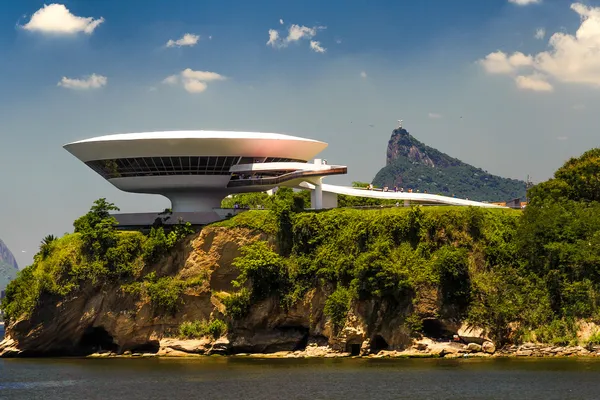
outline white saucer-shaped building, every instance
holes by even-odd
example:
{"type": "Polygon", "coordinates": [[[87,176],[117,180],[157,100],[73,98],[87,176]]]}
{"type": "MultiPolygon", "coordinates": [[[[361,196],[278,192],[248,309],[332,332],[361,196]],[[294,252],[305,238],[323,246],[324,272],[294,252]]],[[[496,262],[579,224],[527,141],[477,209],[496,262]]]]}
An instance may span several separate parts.
{"type": "Polygon", "coordinates": [[[346,174],[346,166],[328,165],[320,160],[310,161],[328,146],[325,142],[275,133],[213,131],[169,131],[110,135],[88,139],[67,144],[64,148],[118,188],[126,192],[160,194],[171,200],[173,212],[194,212],[209,211],[220,207],[221,200],[229,194],[241,192],[264,191],[281,185],[296,187],[304,181],[316,186],[315,208],[322,208],[322,193],[320,189],[320,179],[325,175],[346,174]]]}

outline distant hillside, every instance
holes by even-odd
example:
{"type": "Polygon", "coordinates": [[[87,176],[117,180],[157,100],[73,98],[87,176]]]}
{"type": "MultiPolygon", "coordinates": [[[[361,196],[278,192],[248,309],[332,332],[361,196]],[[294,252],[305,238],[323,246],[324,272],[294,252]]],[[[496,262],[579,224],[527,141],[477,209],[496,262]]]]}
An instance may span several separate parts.
{"type": "Polygon", "coordinates": [[[470,165],[428,146],[412,137],[406,129],[399,128],[394,130],[388,144],[386,166],[379,171],[373,180],[374,186],[402,187],[406,190],[410,188],[435,194],[454,195],[460,198],[467,198],[480,201],[504,201],[516,198],[524,198],[526,185],[524,181],[499,177],[488,173],[481,169],[470,165]]]}
{"type": "Polygon", "coordinates": [[[4,290],[9,281],[15,278],[18,270],[18,266],[16,261],[13,255],[3,242],[0,239],[0,290],[4,290]]]}

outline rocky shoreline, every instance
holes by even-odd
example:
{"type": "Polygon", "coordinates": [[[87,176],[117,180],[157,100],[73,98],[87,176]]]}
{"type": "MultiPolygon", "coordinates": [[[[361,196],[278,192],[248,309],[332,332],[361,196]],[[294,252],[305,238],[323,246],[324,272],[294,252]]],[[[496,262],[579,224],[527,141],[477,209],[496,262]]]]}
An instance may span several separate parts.
{"type": "MultiPolygon", "coordinates": [[[[216,340],[204,339],[185,340],[168,338],[160,340],[160,349],[156,352],[135,352],[127,351],[121,354],[109,351],[99,351],[85,357],[92,358],[144,358],[165,357],[169,358],[222,356],[231,357],[264,358],[371,358],[375,359],[390,358],[444,358],[448,359],[471,358],[545,358],[568,357],[600,357],[600,346],[556,346],[544,344],[527,343],[520,345],[510,345],[497,350],[492,342],[486,341],[481,344],[473,343],[441,342],[429,339],[418,340],[411,346],[403,350],[381,350],[376,353],[370,353],[365,348],[358,354],[336,351],[329,346],[325,346],[314,343],[309,343],[304,350],[290,351],[281,351],[270,353],[230,353],[230,341],[225,336],[216,340]]],[[[6,346],[1,357],[18,357],[20,352],[14,347],[11,352],[6,346]]]]}

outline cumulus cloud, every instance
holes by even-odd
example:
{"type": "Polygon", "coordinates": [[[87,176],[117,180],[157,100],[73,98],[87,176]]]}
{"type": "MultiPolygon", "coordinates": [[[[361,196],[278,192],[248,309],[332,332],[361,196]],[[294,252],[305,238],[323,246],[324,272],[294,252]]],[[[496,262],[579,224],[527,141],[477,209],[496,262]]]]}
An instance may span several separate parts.
{"type": "Polygon", "coordinates": [[[107,77],[100,75],[92,74],[82,79],[64,77],[58,82],[57,86],[61,86],[65,88],[77,90],[82,90],[97,89],[107,85],[107,77]]]}
{"type": "Polygon", "coordinates": [[[484,59],[478,61],[488,73],[495,74],[509,74],[515,71],[520,67],[529,66],[533,64],[533,58],[520,52],[516,52],[509,56],[505,53],[501,51],[497,51],[487,55],[484,59]]]}
{"type": "Polygon", "coordinates": [[[547,31],[543,28],[538,28],[535,33],[534,37],[537,39],[541,40],[545,38],[546,32],[547,31]]]}
{"type": "Polygon", "coordinates": [[[442,115],[437,113],[434,113],[430,112],[429,114],[428,112],[428,117],[432,119],[437,119],[442,118],[442,115]]]}
{"type": "Polygon", "coordinates": [[[536,91],[548,92],[553,90],[553,86],[548,82],[544,76],[537,74],[534,74],[526,76],[520,75],[515,78],[515,82],[518,88],[522,89],[526,89],[536,91]]]}
{"type": "Polygon", "coordinates": [[[26,30],[49,34],[71,35],[83,32],[84,33],[90,35],[100,24],[104,22],[104,18],[95,19],[91,17],[84,17],[76,16],[69,11],[63,4],[50,4],[45,5],[34,13],[28,23],[21,27],[26,30]]]}
{"type": "Polygon", "coordinates": [[[200,93],[206,90],[209,82],[226,80],[226,77],[217,73],[208,71],[196,71],[188,68],[177,74],[168,76],[163,80],[163,84],[176,85],[181,85],[184,89],[190,93],[200,93]]]}
{"type": "MultiPolygon", "coordinates": [[[[592,7],[579,3],[573,3],[570,8],[580,16],[580,25],[574,35],[558,31],[549,38],[549,49],[532,56],[525,56],[521,53],[515,53],[510,56],[502,52],[490,53],[480,62],[488,72],[493,73],[513,74],[518,70],[526,68],[538,73],[537,77],[547,82],[550,79],[565,83],[580,84],[596,87],[600,87],[600,7],[592,7]],[[520,60],[528,60],[522,65],[513,65],[510,60],[516,56],[520,60]]],[[[532,89],[530,82],[525,86],[519,86],[525,88],[532,89]]],[[[527,80],[520,78],[521,85],[527,80]]]]}
{"type": "Polygon", "coordinates": [[[285,24],[284,23],[284,20],[283,19],[279,19],[280,26],[281,25],[285,24]]]}
{"type": "Polygon", "coordinates": [[[327,50],[323,47],[321,45],[319,41],[312,41],[311,39],[310,44],[310,48],[314,51],[318,53],[325,53],[326,51],[327,50]]]}
{"type": "Polygon", "coordinates": [[[508,0],[509,3],[515,4],[520,6],[524,6],[532,4],[537,4],[541,3],[541,0],[508,0]]]}
{"type": "MultiPolygon", "coordinates": [[[[274,48],[283,48],[287,47],[292,43],[296,43],[302,40],[309,40],[310,48],[314,51],[320,53],[324,53],[326,50],[319,41],[312,40],[317,34],[319,30],[326,29],[326,27],[322,26],[308,27],[302,25],[292,24],[288,29],[287,36],[283,37],[277,30],[271,28],[268,32],[269,38],[266,44],[274,48]]],[[[280,20],[280,24],[283,24],[283,20],[280,20]]]]}
{"type": "Polygon", "coordinates": [[[189,46],[193,46],[197,44],[201,36],[189,33],[185,33],[180,39],[174,40],[171,39],[167,41],[166,47],[176,47],[189,46]]]}
{"type": "Polygon", "coordinates": [[[364,71],[362,71],[361,70],[360,75],[362,78],[366,78],[367,77],[367,73],[364,71]]]}

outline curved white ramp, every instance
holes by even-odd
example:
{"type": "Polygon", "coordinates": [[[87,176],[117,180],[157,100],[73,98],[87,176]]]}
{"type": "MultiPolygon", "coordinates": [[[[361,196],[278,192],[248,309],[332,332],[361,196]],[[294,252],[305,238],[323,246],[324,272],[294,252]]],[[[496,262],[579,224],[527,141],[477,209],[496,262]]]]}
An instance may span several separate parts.
{"type": "MultiPolygon", "coordinates": [[[[332,193],[350,196],[403,201],[407,200],[413,203],[437,204],[461,206],[468,206],[492,208],[506,208],[493,204],[480,202],[432,194],[399,192],[387,192],[350,187],[325,184],[322,184],[322,191],[332,193]]],[[[314,189],[314,185],[306,183],[301,185],[303,188],[314,189]]]]}

